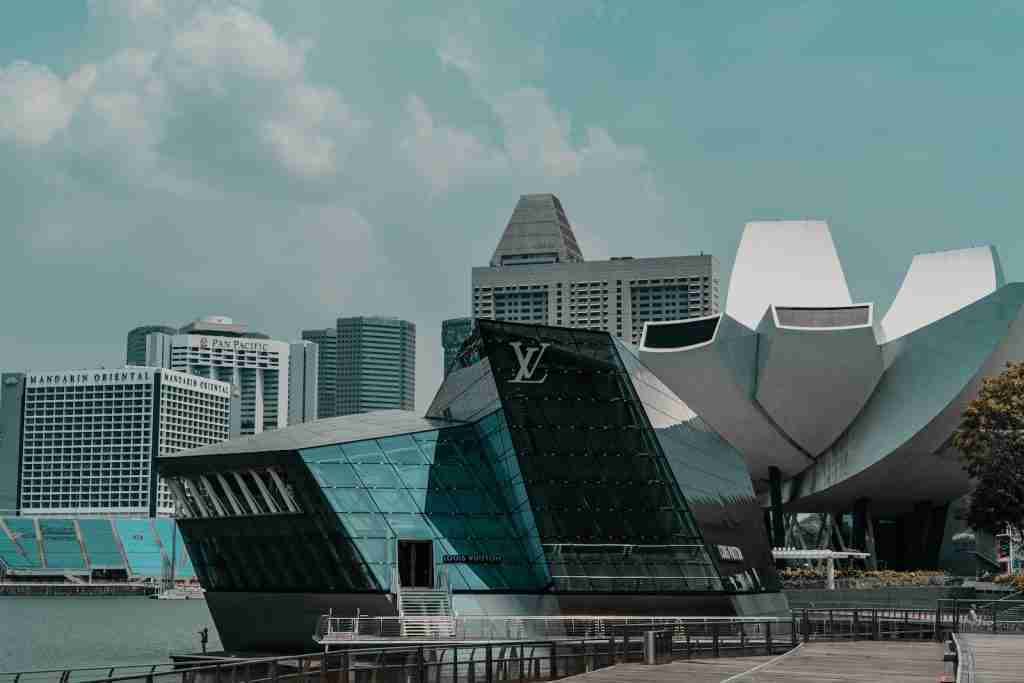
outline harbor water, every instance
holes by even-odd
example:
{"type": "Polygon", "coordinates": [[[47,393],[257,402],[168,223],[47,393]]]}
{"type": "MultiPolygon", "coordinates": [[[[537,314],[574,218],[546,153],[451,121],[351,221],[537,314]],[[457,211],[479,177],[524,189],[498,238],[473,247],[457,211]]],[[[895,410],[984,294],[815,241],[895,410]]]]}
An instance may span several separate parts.
{"type": "Polygon", "coordinates": [[[221,645],[205,600],[153,600],[141,597],[0,597],[0,672],[47,669],[60,667],[167,662],[169,653],[200,652],[199,629],[209,627],[209,650],[219,650],[221,645]]]}

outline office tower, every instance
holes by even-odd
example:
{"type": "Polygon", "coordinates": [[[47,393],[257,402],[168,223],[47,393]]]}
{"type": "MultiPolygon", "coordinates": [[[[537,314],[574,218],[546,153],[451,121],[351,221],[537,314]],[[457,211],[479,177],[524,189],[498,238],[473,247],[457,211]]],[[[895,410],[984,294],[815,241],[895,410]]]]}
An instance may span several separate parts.
{"type": "Polygon", "coordinates": [[[550,193],[521,196],[488,267],[475,267],[472,271],[473,318],[490,319],[607,331],[632,344],[639,343],[645,322],[674,320],[715,315],[719,309],[719,277],[717,260],[709,255],[644,258],[617,257],[604,261],[586,261],[575,239],[570,224],[558,198],[550,193]]]}
{"type": "Polygon", "coordinates": [[[3,373],[0,377],[0,510],[15,510],[17,506],[17,492],[21,439],[21,430],[25,377],[24,373],[3,373]]]}
{"type": "Polygon", "coordinates": [[[415,386],[415,324],[392,317],[351,317],[337,319],[338,366],[338,407],[340,415],[345,415],[383,409],[413,410],[414,406],[415,386]]]}
{"type": "Polygon", "coordinates": [[[306,330],[302,331],[302,339],[316,344],[319,349],[318,361],[319,369],[317,392],[317,417],[321,419],[338,415],[337,398],[337,379],[338,367],[337,328],[326,328],[324,329],[306,330]]]}
{"type": "Polygon", "coordinates": [[[232,407],[231,436],[249,435],[286,426],[288,422],[289,380],[289,342],[273,340],[264,334],[248,331],[247,326],[224,316],[207,316],[184,325],[177,334],[168,334],[164,331],[152,332],[145,336],[146,362],[149,366],[162,367],[231,383],[237,396],[232,407]]]}
{"type": "MultiPolygon", "coordinates": [[[[150,335],[155,333],[162,336],[153,337],[158,341],[166,337],[178,333],[175,328],[164,325],[149,325],[135,328],[128,333],[126,347],[126,365],[142,366],[151,365],[150,359],[156,351],[150,351],[146,344],[150,335]]],[[[162,364],[157,367],[167,367],[162,364]]]]}
{"type": "Polygon", "coordinates": [[[315,343],[308,341],[290,343],[289,358],[288,425],[317,420],[318,348],[315,343]]]}
{"type": "Polygon", "coordinates": [[[169,491],[157,478],[153,462],[157,456],[224,441],[228,436],[230,385],[220,381],[204,379],[165,369],[131,366],[116,370],[84,370],[28,374],[21,380],[23,408],[18,491],[18,506],[23,514],[102,514],[139,515],[172,514],[174,510],[169,491]]]}
{"type": "Polygon", "coordinates": [[[452,362],[458,353],[464,341],[471,335],[473,327],[473,319],[466,317],[447,319],[442,322],[443,371],[446,378],[452,362]]]}

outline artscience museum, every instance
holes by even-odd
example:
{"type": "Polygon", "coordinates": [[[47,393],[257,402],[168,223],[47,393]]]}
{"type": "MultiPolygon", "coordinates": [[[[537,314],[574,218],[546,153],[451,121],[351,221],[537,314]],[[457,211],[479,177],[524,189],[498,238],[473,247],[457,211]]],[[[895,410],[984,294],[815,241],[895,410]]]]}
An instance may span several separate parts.
{"type": "Polygon", "coordinates": [[[991,549],[960,520],[961,497],[969,492],[969,481],[950,442],[964,408],[976,395],[983,379],[1000,373],[1008,361],[1024,360],[1024,283],[1006,284],[995,249],[983,247],[918,255],[913,259],[892,305],[882,315],[872,303],[853,300],[827,224],[818,221],[754,222],[746,226],[735,258],[725,313],[698,319],[647,323],[639,359],[743,456],[764,505],[773,508],[773,542],[784,545],[786,513],[814,512],[852,515],[852,529],[845,542],[872,553],[872,562],[893,568],[945,568],[968,575],[994,561],[991,549]]]}

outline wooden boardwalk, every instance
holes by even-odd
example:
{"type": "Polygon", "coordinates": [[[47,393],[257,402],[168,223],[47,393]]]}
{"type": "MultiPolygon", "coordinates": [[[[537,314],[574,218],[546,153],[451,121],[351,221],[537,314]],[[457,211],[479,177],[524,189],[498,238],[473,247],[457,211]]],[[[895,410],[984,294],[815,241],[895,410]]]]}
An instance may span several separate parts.
{"type": "Polygon", "coordinates": [[[966,660],[970,660],[972,654],[976,683],[1021,683],[1024,679],[1024,637],[1012,635],[971,634],[958,636],[962,647],[966,646],[972,652],[964,654],[966,660]]]}
{"type": "Polygon", "coordinates": [[[944,671],[941,645],[927,642],[858,642],[807,643],[790,653],[774,657],[745,657],[680,661],[657,666],[638,664],[622,664],[566,679],[575,683],[851,683],[936,683],[944,671]]]}

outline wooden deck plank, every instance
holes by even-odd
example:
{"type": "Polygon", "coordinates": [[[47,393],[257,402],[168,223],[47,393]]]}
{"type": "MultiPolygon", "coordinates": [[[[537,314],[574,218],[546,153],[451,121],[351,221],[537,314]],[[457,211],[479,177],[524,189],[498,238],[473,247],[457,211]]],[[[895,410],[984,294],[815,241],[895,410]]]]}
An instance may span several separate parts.
{"type": "Polygon", "coordinates": [[[762,665],[767,665],[748,676],[735,679],[737,683],[934,683],[944,671],[941,646],[935,643],[838,642],[834,643],[808,643],[792,654],[779,657],[750,657],[677,661],[656,667],[639,664],[620,665],[565,679],[576,683],[610,683],[618,681],[644,683],[718,683],[762,665]]]}

